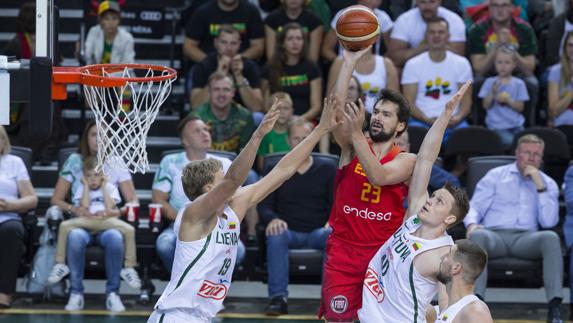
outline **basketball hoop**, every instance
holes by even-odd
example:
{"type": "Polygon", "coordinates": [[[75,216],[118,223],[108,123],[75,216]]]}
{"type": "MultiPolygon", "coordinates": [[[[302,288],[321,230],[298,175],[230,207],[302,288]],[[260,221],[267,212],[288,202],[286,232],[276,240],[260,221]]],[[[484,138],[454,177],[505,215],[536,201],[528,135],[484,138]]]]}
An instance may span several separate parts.
{"type": "Polygon", "coordinates": [[[145,173],[149,168],[146,150],[146,141],[148,130],[158,114],[159,108],[166,100],[171,91],[171,85],[175,81],[177,73],[173,68],[143,64],[98,64],[80,67],[54,67],[52,81],[52,100],[65,100],[67,96],[66,85],[74,83],[83,85],[86,100],[94,113],[97,130],[98,151],[97,156],[98,164],[96,169],[105,171],[107,167],[126,169],[133,173],[138,172],[145,173]]]}

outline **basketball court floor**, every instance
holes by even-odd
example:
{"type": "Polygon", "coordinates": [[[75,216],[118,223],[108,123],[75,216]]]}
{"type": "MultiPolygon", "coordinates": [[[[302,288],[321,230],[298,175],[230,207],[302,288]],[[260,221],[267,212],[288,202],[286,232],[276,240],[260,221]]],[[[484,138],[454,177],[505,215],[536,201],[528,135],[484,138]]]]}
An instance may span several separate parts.
{"type": "MultiPolygon", "coordinates": [[[[104,281],[98,280],[86,280],[85,284],[86,290],[93,293],[85,295],[86,306],[84,310],[72,314],[63,309],[67,299],[59,299],[48,302],[36,300],[29,295],[21,293],[22,280],[18,280],[19,297],[14,301],[13,308],[6,310],[0,310],[0,323],[77,323],[122,323],[145,322],[150,314],[154,303],[159,296],[157,290],[147,305],[142,305],[136,292],[123,284],[121,289],[122,299],[127,311],[119,314],[113,315],[105,310],[104,281]]],[[[219,323],[260,323],[283,322],[296,323],[319,322],[316,318],[316,313],[319,303],[320,285],[289,285],[289,315],[282,316],[277,318],[268,317],[263,314],[267,302],[266,295],[266,285],[259,282],[248,282],[238,281],[233,284],[225,304],[225,309],[214,322],[219,323]]],[[[490,288],[488,292],[489,306],[496,323],[545,323],[546,315],[545,293],[543,289],[507,288],[490,288]]],[[[569,314],[569,291],[565,288],[564,293],[565,299],[562,308],[563,317],[567,318],[569,314]]],[[[163,289],[165,282],[153,280],[159,292],[163,289]]]]}

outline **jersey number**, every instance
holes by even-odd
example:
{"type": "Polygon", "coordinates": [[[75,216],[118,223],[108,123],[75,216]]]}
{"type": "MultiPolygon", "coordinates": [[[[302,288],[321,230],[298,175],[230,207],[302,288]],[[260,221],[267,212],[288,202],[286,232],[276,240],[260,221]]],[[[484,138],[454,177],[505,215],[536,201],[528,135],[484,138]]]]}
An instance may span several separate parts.
{"type": "Polygon", "coordinates": [[[372,185],[369,183],[363,183],[363,188],[361,194],[361,201],[373,203],[380,203],[381,188],[380,186],[372,185]]]}
{"type": "Polygon", "coordinates": [[[231,258],[225,258],[222,266],[218,273],[218,275],[222,276],[226,274],[231,264],[231,258]]]}

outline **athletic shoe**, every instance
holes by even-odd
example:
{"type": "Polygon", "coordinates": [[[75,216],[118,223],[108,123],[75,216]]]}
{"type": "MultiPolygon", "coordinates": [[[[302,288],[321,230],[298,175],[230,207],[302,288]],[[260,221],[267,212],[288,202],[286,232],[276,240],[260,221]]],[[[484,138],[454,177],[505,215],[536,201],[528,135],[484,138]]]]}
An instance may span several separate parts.
{"type": "Polygon", "coordinates": [[[114,312],[121,312],[125,311],[125,308],[120,298],[116,293],[112,292],[107,297],[106,302],[106,306],[107,310],[114,312]]]}
{"type": "Polygon", "coordinates": [[[68,311],[78,311],[83,309],[84,305],[84,299],[83,294],[79,294],[71,293],[67,305],[65,306],[65,310],[68,311]]]}
{"type": "Polygon", "coordinates": [[[135,289],[140,289],[142,284],[137,272],[132,268],[123,268],[120,273],[120,277],[127,282],[127,284],[131,287],[135,289]]]}
{"type": "Polygon", "coordinates": [[[64,264],[56,264],[52,269],[52,270],[47,280],[48,284],[53,284],[57,283],[63,279],[64,277],[68,275],[70,271],[68,266],[64,264]]]}

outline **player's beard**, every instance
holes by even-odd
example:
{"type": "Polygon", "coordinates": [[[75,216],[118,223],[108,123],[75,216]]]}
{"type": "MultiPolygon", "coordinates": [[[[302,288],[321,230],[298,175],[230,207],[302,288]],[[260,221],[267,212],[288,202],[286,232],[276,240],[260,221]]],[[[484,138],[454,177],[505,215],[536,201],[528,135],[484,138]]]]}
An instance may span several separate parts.
{"type": "Polygon", "coordinates": [[[452,280],[452,276],[445,273],[440,269],[440,270],[437,276],[437,280],[441,283],[445,285],[451,281],[452,280]]]}
{"type": "Polygon", "coordinates": [[[384,128],[380,128],[382,129],[377,133],[373,133],[372,128],[371,126],[369,129],[369,135],[372,141],[376,143],[385,142],[389,141],[393,137],[395,130],[395,128],[388,132],[389,133],[384,132],[384,128]]]}

